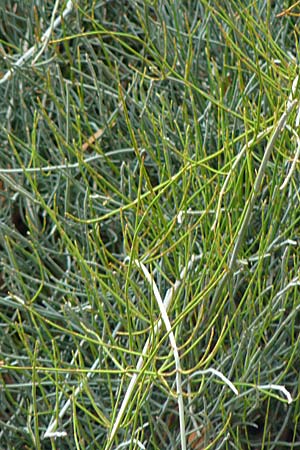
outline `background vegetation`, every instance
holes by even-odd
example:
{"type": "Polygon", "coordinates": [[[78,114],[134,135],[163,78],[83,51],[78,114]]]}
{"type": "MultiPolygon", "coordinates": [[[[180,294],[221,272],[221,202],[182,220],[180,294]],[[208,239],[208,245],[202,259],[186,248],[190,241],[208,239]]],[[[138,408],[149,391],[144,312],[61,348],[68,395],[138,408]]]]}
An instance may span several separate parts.
{"type": "Polygon", "coordinates": [[[0,2],[0,148],[1,209],[0,230],[1,277],[0,379],[0,447],[4,449],[222,449],[300,449],[299,398],[299,222],[299,110],[298,65],[299,5],[284,1],[158,1],[15,1],[0,2]]]}

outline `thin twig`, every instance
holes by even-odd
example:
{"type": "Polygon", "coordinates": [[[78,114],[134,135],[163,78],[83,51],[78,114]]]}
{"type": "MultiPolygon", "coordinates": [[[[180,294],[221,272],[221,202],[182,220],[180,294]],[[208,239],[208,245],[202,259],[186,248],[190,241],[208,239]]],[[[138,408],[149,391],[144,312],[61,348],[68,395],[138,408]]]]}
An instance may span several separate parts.
{"type": "Polygon", "coordinates": [[[51,18],[50,24],[46,32],[43,36],[41,42],[42,42],[42,46],[37,54],[33,60],[30,66],[34,66],[36,62],[44,51],[47,46],[48,45],[51,34],[54,28],[55,21],[55,17],[59,4],[59,0],[56,0],[52,13],[51,18]]]}
{"type": "Polygon", "coordinates": [[[298,134],[292,127],[288,126],[286,127],[293,133],[296,138],[297,143],[297,147],[293,161],[289,171],[285,179],[280,188],[280,190],[282,190],[286,187],[290,180],[296,168],[296,165],[298,161],[299,163],[300,151],[300,138],[298,134]]]}
{"type": "Polygon", "coordinates": [[[289,103],[286,110],[282,115],[278,122],[273,134],[270,139],[266,148],[265,153],[255,180],[252,192],[247,206],[246,207],[246,212],[237,237],[231,257],[229,264],[229,269],[232,270],[235,266],[238,253],[243,241],[244,235],[249,223],[255,201],[260,189],[265,172],[267,164],[276,141],[279,134],[284,127],[290,114],[298,102],[298,100],[296,99],[289,103]]]}
{"type": "Polygon", "coordinates": [[[259,389],[264,390],[276,390],[282,392],[285,397],[286,397],[288,404],[291,404],[293,401],[293,399],[290,393],[285,387],[281,385],[272,384],[268,384],[266,385],[259,385],[255,386],[259,389]]]}
{"type": "Polygon", "coordinates": [[[238,254],[243,242],[246,229],[247,229],[249,222],[257,196],[261,187],[262,182],[269,159],[277,138],[279,134],[285,126],[289,116],[293,110],[295,106],[299,103],[299,99],[289,100],[286,109],[280,118],[268,143],[258,172],[254,184],[250,198],[246,205],[246,209],[234,246],[232,254],[229,261],[227,270],[221,279],[217,287],[213,298],[213,302],[218,298],[228,278],[229,274],[231,274],[236,264],[238,254]]]}
{"type": "Polygon", "coordinates": [[[178,400],[179,418],[180,426],[181,448],[182,450],[186,450],[186,439],[185,422],[184,409],[182,389],[181,374],[181,367],[178,349],[177,346],[176,341],[168,315],[160,294],[152,275],[151,276],[149,272],[144,264],[136,260],[136,263],[142,270],[148,282],[152,287],[156,301],[157,301],[161,314],[162,320],[165,326],[169,336],[170,344],[172,348],[174,356],[176,371],[176,383],[178,400]]]}
{"type": "Polygon", "coordinates": [[[239,393],[237,389],[231,381],[221,372],[220,371],[213,368],[207,368],[209,369],[199,370],[198,370],[192,374],[193,375],[189,377],[190,379],[198,375],[205,375],[211,373],[222,380],[233,392],[235,395],[239,395],[239,393]]]}
{"type": "MultiPolygon", "coordinates": [[[[130,382],[128,387],[124,398],[112,428],[105,450],[110,449],[114,438],[121,423],[126,410],[128,406],[129,401],[136,386],[138,380],[138,376],[143,366],[149,349],[151,345],[153,340],[159,331],[162,325],[163,321],[160,319],[154,327],[153,330],[153,336],[148,338],[145,344],[141,355],[136,366],[136,371],[133,376],[130,382]]],[[[198,256],[193,255],[187,266],[181,271],[179,280],[176,281],[173,287],[169,288],[167,292],[163,302],[164,311],[168,311],[172,300],[177,291],[180,286],[186,275],[191,269],[195,261],[201,259],[202,255],[198,256]]],[[[141,263],[137,262],[138,266],[141,263]]]]}
{"type": "MultiPolygon", "coordinates": [[[[56,431],[59,422],[64,416],[66,412],[82,390],[86,382],[86,380],[81,381],[73,393],[60,410],[59,414],[52,418],[48,426],[46,431],[43,436],[43,439],[57,437],[64,435],[64,437],[67,433],[63,431],[62,432],[56,431]]],[[[88,380],[94,375],[95,371],[101,364],[100,358],[96,358],[89,371],[86,376],[88,380]]],[[[118,332],[121,327],[121,323],[119,322],[113,331],[112,336],[114,339],[118,332]]],[[[73,357],[72,361],[75,359],[73,357]]]]}
{"type": "MultiPolygon", "coordinates": [[[[15,67],[22,67],[24,63],[25,63],[33,56],[36,51],[38,47],[34,45],[21,56],[16,62],[17,63],[12,64],[13,67],[7,71],[5,75],[0,79],[0,84],[2,84],[8,80],[13,75],[15,67]]],[[[45,41],[47,45],[47,41],[53,30],[55,30],[61,23],[62,18],[66,18],[71,12],[73,8],[73,4],[72,0],[69,0],[66,7],[61,15],[52,23],[50,25],[47,29],[43,35],[41,39],[42,49],[45,41]]]]}
{"type": "Polygon", "coordinates": [[[256,144],[272,130],[272,127],[268,127],[268,128],[259,133],[258,135],[245,144],[237,156],[235,161],[232,166],[231,170],[228,173],[226,177],[223,185],[219,195],[217,208],[215,221],[214,222],[211,228],[214,231],[218,222],[221,210],[221,206],[224,195],[228,184],[236,168],[246,152],[253,144],[256,144]]]}

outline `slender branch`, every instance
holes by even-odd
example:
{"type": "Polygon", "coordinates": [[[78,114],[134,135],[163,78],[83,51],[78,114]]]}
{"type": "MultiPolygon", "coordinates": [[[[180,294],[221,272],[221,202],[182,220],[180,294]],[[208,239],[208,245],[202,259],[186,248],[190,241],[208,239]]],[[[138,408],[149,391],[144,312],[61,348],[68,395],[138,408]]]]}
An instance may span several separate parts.
{"type": "Polygon", "coordinates": [[[265,153],[256,177],[250,198],[246,205],[246,209],[242,223],[234,245],[233,251],[228,264],[228,270],[221,279],[217,287],[213,298],[213,302],[218,299],[229,276],[235,268],[238,255],[244,240],[244,237],[253,209],[257,196],[261,187],[262,181],[265,173],[266,167],[277,138],[279,134],[285,126],[289,116],[295,107],[299,102],[298,98],[293,100],[289,100],[286,109],[280,118],[267,145],[265,153]]]}
{"type": "MultiPolygon", "coordinates": [[[[66,7],[63,12],[61,16],[58,17],[52,22],[43,35],[41,39],[42,51],[46,42],[47,46],[47,42],[53,30],[55,30],[61,23],[62,18],[66,18],[71,12],[73,8],[73,4],[72,0],[69,0],[66,7]]],[[[12,64],[12,68],[8,70],[4,76],[0,80],[0,84],[2,84],[12,77],[15,67],[22,67],[24,63],[25,63],[33,56],[37,49],[37,45],[34,45],[21,56],[16,62],[17,63],[12,64]]],[[[55,5],[54,8],[55,11],[55,5]]]]}
{"type": "MultiPolygon", "coordinates": [[[[114,438],[121,423],[133,392],[136,386],[138,379],[138,375],[142,368],[145,362],[145,358],[151,345],[154,338],[159,331],[163,322],[161,318],[154,327],[153,330],[153,338],[149,337],[146,342],[137,364],[136,368],[136,372],[133,376],[130,382],[118,413],[112,428],[105,450],[109,450],[111,447],[114,438]]],[[[187,266],[181,271],[179,280],[176,281],[173,287],[169,288],[167,292],[163,302],[163,307],[166,312],[169,308],[172,300],[175,294],[180,286],[186,275],[191,269],[195,261],[200,259],[203,255],[197,256],[193,255],[187,266]]],[[[140,268],[140,263],[136,261],[137,264],[140,268]]]]}

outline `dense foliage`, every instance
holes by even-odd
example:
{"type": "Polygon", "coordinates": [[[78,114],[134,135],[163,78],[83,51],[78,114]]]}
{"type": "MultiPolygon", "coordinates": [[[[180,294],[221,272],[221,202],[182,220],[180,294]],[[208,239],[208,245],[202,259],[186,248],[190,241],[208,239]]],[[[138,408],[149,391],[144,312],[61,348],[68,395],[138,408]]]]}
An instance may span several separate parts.
{"type": "Polygon", "coordinates": [[[298,63],[299,5],[268,0],[242,1],[177,0],[37,1],[2,1],[0,8],[0,206],[0,277],[0,446],[4,449],[193,449],[295,449],[300,447],[299,399],[299,267],[300,213],[298,63]]]}

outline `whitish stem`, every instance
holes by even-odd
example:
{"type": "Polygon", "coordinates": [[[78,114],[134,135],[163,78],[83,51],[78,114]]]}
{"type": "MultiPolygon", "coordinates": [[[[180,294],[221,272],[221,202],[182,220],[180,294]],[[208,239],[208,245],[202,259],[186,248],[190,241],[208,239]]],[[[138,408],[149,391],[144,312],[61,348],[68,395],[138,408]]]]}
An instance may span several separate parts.
{"type": "MultiPolygon", "coordinates": [[[[61,16],[57,17],[54,21],[51,21],[51,24],[43,35],[41,39],[42,47],[42,51],[45,44],[46,44],[50,36],[52,31],[58,27],[61,23],[61,18],[65,18],[69,15],[73,8],[73,4],[71,0],[69,0],[66,7],[63,12],[61,16]]],[[[4,76],[0,80],[0,84],[4,83],[12,76],[14,71],[14,67],[22,67],[25,62],[26,62],[33,56],[37,49],[36,44],[28,50],[14,63],[12,68],[8,70],[4,76]]],[[[56,8],[54,5],[54,12],[56,8]]]]}
{"type": "MultiPolygon", "coordinates": [[[[137,383],[139,373],[143,367],[148,353],[148,351],[151,346],[153,340],[158,333],[161,328],[163,321],[161,318],[154,327],[153,330],[153,338],[149,337],[146,342],[143,349],[142,353],[138,361],[135,372],[132,377],[123,400],[121,406],[114,423],[105,449],[106,450],[110,449],[114,438],[121,424],[123,418],[127,409],[130,399],[133,393],[137,383]]],[[[186,275],[191,269],[195,261],[201,258],[201,256],[192,256],[192,257],[187,266],[181,271],[180,275],[180,279],[175,282],[174,286],[170,288],[167,292],[163,302],[162,302],[164,311],[168,311],[169,307],[174,296],[180,286],[186,275]]],[[[140,268],[142,264],[138,261],[135,261],[140,268]]],[[[179,382],[180,385],[180,379],[179,382]]]]}
{"type": "Polygon", "coordinates": [[[285,111],[280,118],[268,143],[258,172],[254,184],[249,200],[246,205],[246,209],[234,247],[228,265],[228,270],[224,275],[220,281],[214,295],[213,301],[218,299],[227,280],[229,275],[235,267],[239,251],[243,242],[246,229],[247,229],[256,199],[261,187],[262,182],[266,169],[266,167],[277,138],[279,134],[285,126],[289,116],[296,105],[297,105],[300,100],[296,99],[291,101],[289,100],[285,111]]]}

